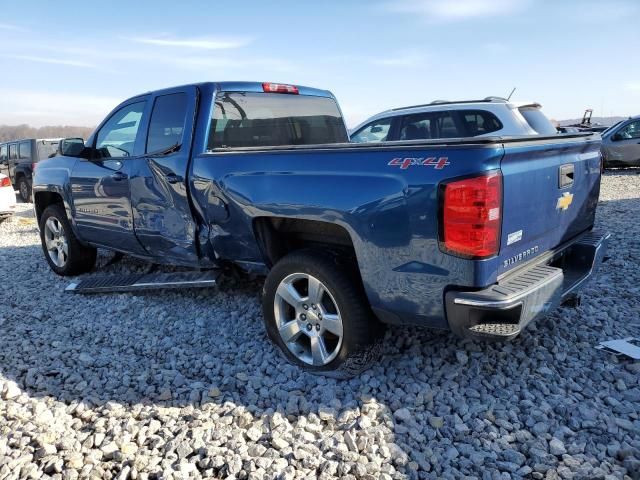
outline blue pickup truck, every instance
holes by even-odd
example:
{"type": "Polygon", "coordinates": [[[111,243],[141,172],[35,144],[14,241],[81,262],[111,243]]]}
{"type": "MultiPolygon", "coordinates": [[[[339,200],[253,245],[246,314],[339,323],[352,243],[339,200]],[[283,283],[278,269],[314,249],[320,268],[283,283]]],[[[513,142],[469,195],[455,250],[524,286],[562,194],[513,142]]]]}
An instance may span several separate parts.
{"type": "Polygon", "coordinates": [[[33,186],[35,209],[45,257],[54,273],[73,276],[93,270],[99,247],[163,264],[175,265],[202,272],[237,269],[266,277],[263,292],[263,314],[268,335],[291,362],[313,372],[342,376],[356,375],[377,358],[385,325],[408,324],[450,330],[461,336],[496,339],[514,339],[528,323],[570,299],[603,259],[609,234],[593,230],[601,176],[600,138],[591,134],[406,141],[371,144],[351,144],[337,103],[331,92],[299,86],[267,83],[224,82],[190,85],[142,94],[119,104],[74,155],[59,156],[39,163],[33,186]]]}

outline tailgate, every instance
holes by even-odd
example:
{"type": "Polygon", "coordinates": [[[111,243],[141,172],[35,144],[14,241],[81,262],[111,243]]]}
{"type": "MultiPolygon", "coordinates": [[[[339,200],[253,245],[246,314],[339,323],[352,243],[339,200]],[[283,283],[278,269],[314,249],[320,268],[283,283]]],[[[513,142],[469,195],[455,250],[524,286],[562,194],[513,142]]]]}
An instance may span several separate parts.
{"type": "Polygon", "coordinates": [[[508,142],[504,144],[505,152],[501,164],[503,179],[503,221],[502,225],[499,274],[515,268],[570,239],[593,226],[600,188],[600,136],[574,138],[542,139],[524,142],[508,142]]]}

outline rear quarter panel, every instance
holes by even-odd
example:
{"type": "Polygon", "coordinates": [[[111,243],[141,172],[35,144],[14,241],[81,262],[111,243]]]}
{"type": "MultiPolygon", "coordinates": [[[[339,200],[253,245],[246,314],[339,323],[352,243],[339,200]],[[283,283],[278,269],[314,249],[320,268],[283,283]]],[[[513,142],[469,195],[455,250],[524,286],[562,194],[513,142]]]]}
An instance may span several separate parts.
{"type": "Polygon", "coordinates": [[[443,290],[448,284],[473,285],[479,275],[486,275],[483,262],[473,262],[440,253],[438,242],[438,184],[444,180],[498,168],[503,149],[501,145],[475,145],[462,146],[396,147],[368,147],[201,154],[192,163],[191,188],[196,209],[202,214],[210,230],[210,242],[218,256],[228,260],[260,263],[265,262],[254,237],[253,219],[265,216],[307,219],[335,223],[345,228],[353,241],[366,293],[373,307],[384,312],[395,312],[396,320],[446,328],[443,309],[443,290]],[[448,164],[439,170],[432,164],[415,164],[402,168],[405,159],[446,158],[448,164]]]}

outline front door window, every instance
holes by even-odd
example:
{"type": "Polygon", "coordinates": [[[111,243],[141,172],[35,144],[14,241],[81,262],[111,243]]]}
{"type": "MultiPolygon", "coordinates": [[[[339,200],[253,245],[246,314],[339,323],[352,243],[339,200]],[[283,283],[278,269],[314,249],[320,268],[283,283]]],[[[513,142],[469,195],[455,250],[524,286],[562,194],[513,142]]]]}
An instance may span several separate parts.
{"type": "Polygon", "coordinates": [[[95,150],[97,159],[125,158],[133,156],[136,141],[141,119],[143,114],[146,102],[142,101],[124,106],[110,117],[97,134],[95,150]]]}

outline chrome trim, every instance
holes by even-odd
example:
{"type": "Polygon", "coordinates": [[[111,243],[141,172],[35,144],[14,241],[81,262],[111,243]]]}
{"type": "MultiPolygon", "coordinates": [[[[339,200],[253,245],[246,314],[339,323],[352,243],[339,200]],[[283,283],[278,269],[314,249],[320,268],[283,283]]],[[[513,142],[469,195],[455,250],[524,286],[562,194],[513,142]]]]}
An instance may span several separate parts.
{"type": "Polygon", "coordinates": [[[490,308],[495,307],[514,306],[522,305],[522,301],[517,301],[530,294],[530,292],[526,292],[517,296],[513,299],[501,301],[486,301],[480,300],[462,299],[458,298],[454,299],[454,303],[458,305],[462,305],[476,307],[481,307],[490,308]]]}
{"type": "MultiPolygon", "coordinates": [[[[522,299],[528,296],[533,292],[545,286],[556,279],[557,275],[553,275],[533,288],[524,291],[511,298],[504,300],[486,300],[476,299],[454,298],[454,304],[475,307],[480,307],[489,308],[496,307],[501,308],[522,304],[522,299]]],[[[567,290],[560,295],[563,297],[569,295],[590,278],[598,264],[601,263],[601,255],[599,254],[603,245],[607,243],[610,238],[611,234],[607,232],[600,239],[595,251],[592,263],[586,275],[567,290]]],[[[579,243],[579,239],[571,243],[570,246],[579,243]]],[[[527,265],[532,267],[544,262],[527,265]]],[[[519,273],[524,272],[524,269],[518,269],[519,273]]],[[[462,293],[472,294],[477,292],[464,292],[462,293]]]]}

